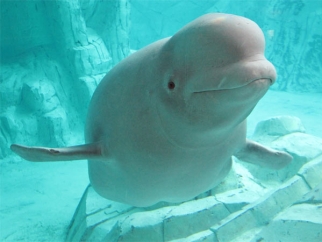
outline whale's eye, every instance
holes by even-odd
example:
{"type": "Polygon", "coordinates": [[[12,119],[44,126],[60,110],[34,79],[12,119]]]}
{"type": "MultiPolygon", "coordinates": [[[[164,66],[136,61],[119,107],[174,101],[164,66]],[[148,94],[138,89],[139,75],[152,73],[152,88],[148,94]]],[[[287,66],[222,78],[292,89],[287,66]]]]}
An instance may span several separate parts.
{"type": "Polygon", "coordinates": [[[172,81],[171,80],[168,84],[168,88],[171,90],[173,90],[175,87],[175,83],[172,81]]]}

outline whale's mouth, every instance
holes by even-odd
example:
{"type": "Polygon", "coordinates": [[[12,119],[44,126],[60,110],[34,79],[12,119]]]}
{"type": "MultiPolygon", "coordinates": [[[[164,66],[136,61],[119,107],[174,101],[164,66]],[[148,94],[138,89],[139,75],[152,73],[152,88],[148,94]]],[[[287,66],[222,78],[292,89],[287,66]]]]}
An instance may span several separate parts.
{"type": "Polygon", "coordinates": [[[265,84],[269,86],[271,86],[274,82],[275,81],[269,78],[257,78],[259,79],[252,80],[248,82],[245,83],[245,84],[232,87],[228,88],[219,88],[209,89],[198,91],[192,92],[195,93],[203,93],[208,92],[221,91],[237,89],[252,85],[260,82],[265,84]]]}

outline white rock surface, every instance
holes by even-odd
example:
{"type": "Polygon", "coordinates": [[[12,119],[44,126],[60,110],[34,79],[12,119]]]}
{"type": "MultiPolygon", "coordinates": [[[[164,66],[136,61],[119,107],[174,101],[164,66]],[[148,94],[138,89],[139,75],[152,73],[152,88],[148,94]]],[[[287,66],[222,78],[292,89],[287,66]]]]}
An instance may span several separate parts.
{"type": "Polygon", "coordinates": [[[255,130],[253,137],[255,139],[260,142],[271,141],[277,138],[278,137],[297,132],[305,133],[305,129],[301,121],[298,117],[290,116],[278,116],[276,117],[271,118],[262,121],[257,124],[255,130]]]}
{"type": "Polygon", "coordinates": [[[322,203],[318,204],[301,204],[295,205],[287,209],[281,213],[267,226],[259,233],[256,236],[252,241],[302,241],[317,242],[322,241],[322,203]]]}
{"type": "Polygon", "coordinates": [[[211,242],[216,241],[216,239],[214,234],[211,230],[207,230],[205,231],[199,232],[185,238],[168,241],[171,242],[211,242]]]}
{"type": "Polygon", "coordinates": [[[210,196],[205,198],[194,201],[192,201],[179,205],[170,211],[165,218],[163,224],[163,241],[167,241],[184,237],[190,236],[190,235],[204,230],[208,228],[213,224],[220,221],[220,220],[229,215],[229,211],[224,205],[224,204],[217,201],[214,196],[210,196]]]}

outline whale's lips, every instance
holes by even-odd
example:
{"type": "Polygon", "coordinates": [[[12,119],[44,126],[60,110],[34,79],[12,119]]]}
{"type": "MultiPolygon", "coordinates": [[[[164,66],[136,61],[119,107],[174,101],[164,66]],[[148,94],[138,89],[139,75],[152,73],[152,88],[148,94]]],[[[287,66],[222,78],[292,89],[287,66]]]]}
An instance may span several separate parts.
{"type": "Polygon", "coordinates": [[[247,81],[244,85],[240,85],[228,88],[211,88],[199,91],[192,92],[195,93],[199,93],[210,92],[219,91],[230,90],[242,88],[248,86],[249,86],[260,83],[263,85],[261,86],[266,86],[268,87],[274,84],[275,80],[276,79],[266,78],[257,78],[259,79],[252,80],[248,82],[247,81]]]}
{"type": "Polygon", "coordinates": [[[241,87],[237,87],[235,88],[239,88],[254,84],[261,82],[262,83],[269,86],[273,85],[275,81],[275,79],[267,78],[259,78],[254,80],[253,80],[249,82],[244,85],[239,86],[241,87]]]}
{"type": "Polygon", "coordinates": [[[252,81],[245,85],[241,86],[241,88],[245,87],[246,86],[255,86],[255,85],[259,86],[259,85],[264,89],[268,89],[269,87],[270,86],[276,81],[269,78],[258,78],[260,79],[256,79],[252,81]]]}

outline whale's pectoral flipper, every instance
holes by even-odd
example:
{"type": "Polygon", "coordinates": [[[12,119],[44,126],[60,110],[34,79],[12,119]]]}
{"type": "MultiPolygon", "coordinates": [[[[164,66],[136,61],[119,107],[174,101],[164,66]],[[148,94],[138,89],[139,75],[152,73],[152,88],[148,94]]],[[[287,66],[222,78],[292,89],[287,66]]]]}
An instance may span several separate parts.
{"type": "Polygon", "coordinates": [[[256,142],[250,140],[246,140],[246,142],[245,147],[235,154],[233,155],[236,157],[241,160],[246,162],[251,163],[272,169],[281,169],[283,168],[290,163],[293,159],[293,157],[287,153],[282,151],[275,150],[264,146],[256,142]]]}
{"type": "Polygon", "coordinates": [[[36,147],[31,147],[14,144],[11,145],[11,150],[23,158],[30,161],[64,161],[71,160],[94,159],[99,159],[102,153],[101,149],[101,145],[98,141],[98,143],[93,143],[75,146],[60,148],[36,147]]]}

